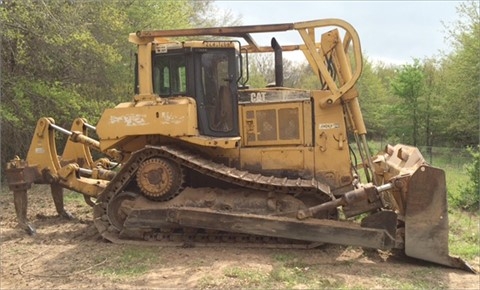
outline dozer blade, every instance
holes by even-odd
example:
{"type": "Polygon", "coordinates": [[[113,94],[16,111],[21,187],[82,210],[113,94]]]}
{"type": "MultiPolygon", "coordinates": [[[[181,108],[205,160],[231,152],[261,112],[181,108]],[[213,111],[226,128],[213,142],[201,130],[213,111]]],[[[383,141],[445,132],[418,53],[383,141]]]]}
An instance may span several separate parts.
{"type": "Polygon", "coordinates": [[[449,256],[448,241],[449,228],[448,221],[447,202],[445,174],[443,170],[427,166],[421,166],[412,176],[409,182],[409,186],[405,216],[405,251],[406,255],[412,257],[455,268],[457,268],[476,273],[473,268],[460,258],[449,256]]]}

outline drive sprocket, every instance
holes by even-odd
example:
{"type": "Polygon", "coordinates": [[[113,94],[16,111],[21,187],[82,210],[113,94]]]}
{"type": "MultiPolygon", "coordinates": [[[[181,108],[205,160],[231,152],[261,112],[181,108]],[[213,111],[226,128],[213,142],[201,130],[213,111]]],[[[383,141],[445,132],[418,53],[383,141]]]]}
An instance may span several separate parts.
{"type": "Polygon", "coordinates": [[[178,195],[184,187],[184,174],[181,166],[177,163],[169,159],[160,157],[154,157],[146,160],[140,164],[136,176],[137,183],[146,198],[156,201],[167,201],[178,195]]]}

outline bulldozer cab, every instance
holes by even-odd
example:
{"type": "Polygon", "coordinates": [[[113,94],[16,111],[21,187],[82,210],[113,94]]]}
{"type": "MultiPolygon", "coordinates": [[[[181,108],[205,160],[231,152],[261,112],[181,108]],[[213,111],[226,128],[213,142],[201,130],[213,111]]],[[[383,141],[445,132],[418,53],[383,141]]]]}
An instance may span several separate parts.
{"type": "MultiPolygon", "coordinates": [[[[239,135],[238,120],[238,105],[237,82],[239,74],[239,64],[240,55],[237,43],[226,41],[186,42],[179,44],[163,43],[159,41],[152,49],[151,56],[152,76],[151,74],[152,95],[157,95],[163,98],[180,97],[185,96],[194,98],[197,104],[198,127],[200,135],[212,137],[235,137],[239,135]]],[[[141,91],[141,83],[137,76],[135,86],[137,94],[141,91]]],[[[137,64],[134,75],[139,76],[137,64]]]]}

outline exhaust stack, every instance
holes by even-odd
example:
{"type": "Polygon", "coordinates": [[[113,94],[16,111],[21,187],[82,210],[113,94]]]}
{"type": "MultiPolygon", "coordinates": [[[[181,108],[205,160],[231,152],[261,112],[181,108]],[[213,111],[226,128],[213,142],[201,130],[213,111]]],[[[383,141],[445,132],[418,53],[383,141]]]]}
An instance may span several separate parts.
{"type": "Polygon", "coordinates": [[[271,46],[274,51],[275,55],[275,86],[278,87],[283,87],[283,66],[282,49],[278,42],[277,42],[275,38],[272,38],[271,42],[271,46]]]}

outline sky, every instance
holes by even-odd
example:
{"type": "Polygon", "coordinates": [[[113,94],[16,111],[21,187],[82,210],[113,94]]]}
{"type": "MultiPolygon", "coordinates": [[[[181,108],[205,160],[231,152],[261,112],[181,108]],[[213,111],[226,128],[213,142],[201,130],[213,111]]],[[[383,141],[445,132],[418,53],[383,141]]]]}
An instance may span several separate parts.
{"type": "MultiPolygon", "coordinates": [[[[434,57],[450,50],[451,46],[446,39],[446,29],[442,22],[448,25],[458,20],[456,8],[462,1],[286,1],[274,1],[216,0],[216,6],[223,10],[230,10],[232,14],[241,16],[242,25],[289,23],[327,18],[340,18],[352,24],[359,34],[363,53],[373,62],[382,62],[388,64],[401,64],[412,63],[414,58],[422,59],[428,57],[434,57]]],[[[299,41],[295,34],[289,34],[279,44],[286,44],[299,41]]],[[[265,36],[265,45],[268,45],[271,36],[265,36]]]]}

